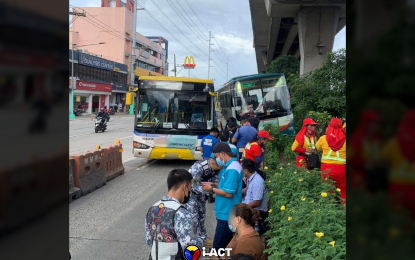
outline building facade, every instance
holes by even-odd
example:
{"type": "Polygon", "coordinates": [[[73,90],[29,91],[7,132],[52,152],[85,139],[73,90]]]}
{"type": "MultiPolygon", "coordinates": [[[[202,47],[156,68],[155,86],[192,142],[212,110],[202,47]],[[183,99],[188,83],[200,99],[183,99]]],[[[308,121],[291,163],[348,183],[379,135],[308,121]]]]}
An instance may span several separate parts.
{"type": "Polygon", "coordinates": [[[106,105],[109,108],[116,105],[115,110],[118,110],[118,104],[122,105],[121,113],[125,111],[125,96],[128,91],[127,80],[128,76],[127,65],[85,53],[77,51],[73,51],[73,60],[72,57],[72,50],[69,50],[69,99],[72,99],[71,91],[72,77],[72,61],[74,72],[75,87],[73,95],[74,97],[73,103],[69,103],[74,105],[74,109],[81,109],[85,113],[89,114],[100,111],[98,110],[106,105]]]}
{"type": "MultiPolygon", "coordinates": [[[[127,72],[131,71],[131,54],[133,34],[133,20],[135,7],[133,0],[128,0],[125,2],[118,0],[101,0],[101,7],[82,7],[85,12],[86,17],[79,17],[73,21],[69,30],[70,42],[76,44],[76,46],[91,45],[76,49],[81,52],[92,55],[97,55],[101,58],[127,65],[127,72]],[[92,45],[101,42],[106,44],[92,45]]],[[[142,35],[135,32],[136,36],[136,42],[134,68],[136,76],[147,75],[168,75],[168,58],[167,41],[161,37],[156,41],[153,39],[149,39],[142,35]]],[[[130,73],[127,74],[127,85],[130,86],[130,73]]]]}

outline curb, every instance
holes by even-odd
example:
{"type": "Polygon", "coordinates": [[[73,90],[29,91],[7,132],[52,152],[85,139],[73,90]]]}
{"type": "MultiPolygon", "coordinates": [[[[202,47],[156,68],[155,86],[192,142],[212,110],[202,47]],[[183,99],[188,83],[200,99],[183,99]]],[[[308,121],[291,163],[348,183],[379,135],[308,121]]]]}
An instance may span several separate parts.
{"type": "Polygon", "coordinates": [[[127,171],[125,171],[125,173],[132,172],[130,171],[136,170],[141,167],[146,166],[144,165],[150,164],[156,161],[157,160],[152,159],[148,159],[143,162],[134,167],[133,167],[127,171]]]}

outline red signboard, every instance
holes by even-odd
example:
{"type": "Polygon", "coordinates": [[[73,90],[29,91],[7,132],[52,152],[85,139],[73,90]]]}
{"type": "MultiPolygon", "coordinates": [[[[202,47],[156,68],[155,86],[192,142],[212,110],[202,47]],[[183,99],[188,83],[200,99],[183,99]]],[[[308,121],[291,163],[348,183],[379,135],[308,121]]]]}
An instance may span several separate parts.
{"type": "Polygon", "coordinates": [[[84,90],[95,91],[108,92],[112,92],[112,85],[110,84],[106,84],[93,82],[85,81],[78,80],[76,84],[76,90],[84,90]]]}

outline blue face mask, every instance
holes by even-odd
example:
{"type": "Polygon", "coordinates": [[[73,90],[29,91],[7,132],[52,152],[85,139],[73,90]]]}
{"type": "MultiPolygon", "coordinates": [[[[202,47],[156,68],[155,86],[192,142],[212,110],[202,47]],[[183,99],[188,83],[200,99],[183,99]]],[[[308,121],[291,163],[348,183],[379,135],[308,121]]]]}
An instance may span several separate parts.
{"type": "Polygon", "coordinates": [[[236,227],[233,227],[233,226],[229,224],[229,228],[234,234],[236,231],[236,227]]]}
{"type": "Polygon", "coordinates": [[[216,157],[216,161],[219,166],[225,166],[225,162],[220,160],[219,156],[217,159],[216,157]]]}

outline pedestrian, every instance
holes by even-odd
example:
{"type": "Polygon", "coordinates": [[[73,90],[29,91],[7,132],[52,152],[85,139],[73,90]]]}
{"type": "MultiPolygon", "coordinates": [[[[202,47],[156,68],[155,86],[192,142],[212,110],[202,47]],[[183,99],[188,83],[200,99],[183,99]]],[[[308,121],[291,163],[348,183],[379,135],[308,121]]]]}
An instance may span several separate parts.
{"type": "Polygon", "coordinates": [[[254,226],[259,217],[259,212],[255,209],[250,208],[247,204],[241,203],[235,205],[232,209],[229,214],[229,227],[236,233],[226,248],[233,248],[230,252],[231,257],[236,254],[242,253],[250,255],[256,260],[266,260],[267,256],[262,252],[266,249],[261,239],[259,234],[255,231],[254,226]]]}
{"type": "Polygon", "coordinates": [[[118,108],[119,112],[122,112],[122,103],[121,102],[118,104],[118,108]]]}
{"type": "Polygon", "coordinates": [[[234,135],[237,130],[237,128],[235,124],[231,122],[230,121],[227,125],[226,130],[228,130],[230,134],[230,141],[231,141],[234,135]]]}
{"type": "Polygon", "coordinates": [[[236,143],[236,145],[239,151],[239,157],[241,158],[245,147],[247,143],[253,139],[257,134],[258,132],[255,128],[250,125],[249,126],[248,115],[244,115],[240,117],[242,126],[237,130],[233,138],[232,139],[232,143],[236,143]]]}
{"type": "Polygon", "coordinates": [[[219,183],[219,179],[218,176],[219,172],[223,167],[217,164],[214,156],[207,160],[193,164],[189,170],[193,177],[192,184],[192,188],[190,193],[190,197],[189,201],[186,205],[187,210],[191,213],[193,221],[192,224],[194,232],[198,238],[199,237],[205,240],[204,242],[205,246],[209,243],[212,247],[212,239],[207,238],[207,234],[205,225],[206,213],[206,201],[205,196],[207,192],[202,189],[201,182],[206,182],[219,183]]]}
{"type": "Polygon", "coordinates": [[[258,130],[260,122],[259,118],[257,118],[253,110],[250,110],[248,113],[249,118],[248,119],[249,122],[251,126],[258,130]]]}
{"type": "Polygon", "coordinates": [[[340,189],[342,204],[345,204],[346,196],[346,133],[342,125],[341,119],[336,118],[332,118],[328,126],[326,131],[326,135],[321,136],[316,145],[317,150],[323,152],[322,158],[321,173],[322,178],[324,179],[328,178],[334,180],[336,187],[340,189]]]}
{"type": "Polygon", "coordinates": [[[232,238],[233,232],[229,229],[228,222],[229,212],[233,206],[241,202],[242,200],[242,169],[240,164],[236,159],[236,154],[233,154],[228,144],[220,143],[214,146],[213,151],[214,155],[219,166],[225,167],[220,171],[219,176],[220,181],[218,185],[207,182],[202,183],[202,186],[205,191],[209,191],[216,194],[215,205],[214,209],[217,222],[213,244],[213,246],[217,251],[221,248],[225,248],[232,238]]]}
{"type": "Polygon", "coordinates": [[[183,259],[183,252],[187,246],[192,245],[203,248],[203,239],[200,237],[196,238],[192,238],[192,217],[188,210],[182,204],[188,203],[190,196],[190,192],[192,188],[192,175],[187,171],[183,169],[174,169],[169,174],[167,180],[168,191],[167,195],[153,205],[148,211],[145,221],[145,232],[147,245],[152,248],[149,259],[155,260],[158,259],[183,259]]]}
{"type": "Polygon", "coordinates": [[[268,216],[268,201],[266,196],[267,190],[264,181],[265,181],[260,174],[256,172],[255,163],[250,159],[244,159],[242,162],[242,167],[244,175],[247,179],[247,188],[243,189],[243,193],[245,196],[243,203],[247,204],[250,207],[255,209],[259,211],[260,217],[258,223],[258,227],[260,235],[266,232],[265,223],[268,216]]]}
{"type": "Polygon", "coordinates": [[[316,140],[315,132],[315,128],[317,124],[314,120],[310,118],[303,119],[303,124],[302,128],[296,136],[294,142],[292,146],[292,151],[298,154],[296,160],[296,167],[307,167],[306,160],[306,155],[316,154],[316,150],[315,146],[316,140]]]}
{"type": "MultiPolygon", "coordinates": [[[[265,130],[262,130],[258,132],[258,133],[245,147],[243,154],[243,158],[251,159],[255,164],[256,170],[261,170],[260,166],[264,159],[265,153],[265,147],[269,140],[274,140],[271,136],[270,138],[269,132],[265,130]]],[[[261,177],[265,178],[265,175],[261,177]]],[[[261,174],[262,176],[262,171],[261,174]]]]}
{"type": "Polygon", "coordinates": [[[237,160],[239,160],[239,153],[237,147],[229,142],[229,131],[227,130],[223,130],[219,132],[219,136],[218,138],[220,142],[227,144],[230,146],[232,152],[237,155],[237,160]]]}
{"type": "Polygon", "coordinates": [[[218,134],[219,134],[219,130],[217,127],[213,127],[212,129],[211,127],[210,133],[209,135],[204,137],[201,142],[201,147],[200,149],[202,153],[202,156],[203,160],[207,160],[210,156],[212,153],[213,147],[219,142],[217,138],[218,134]]]}

